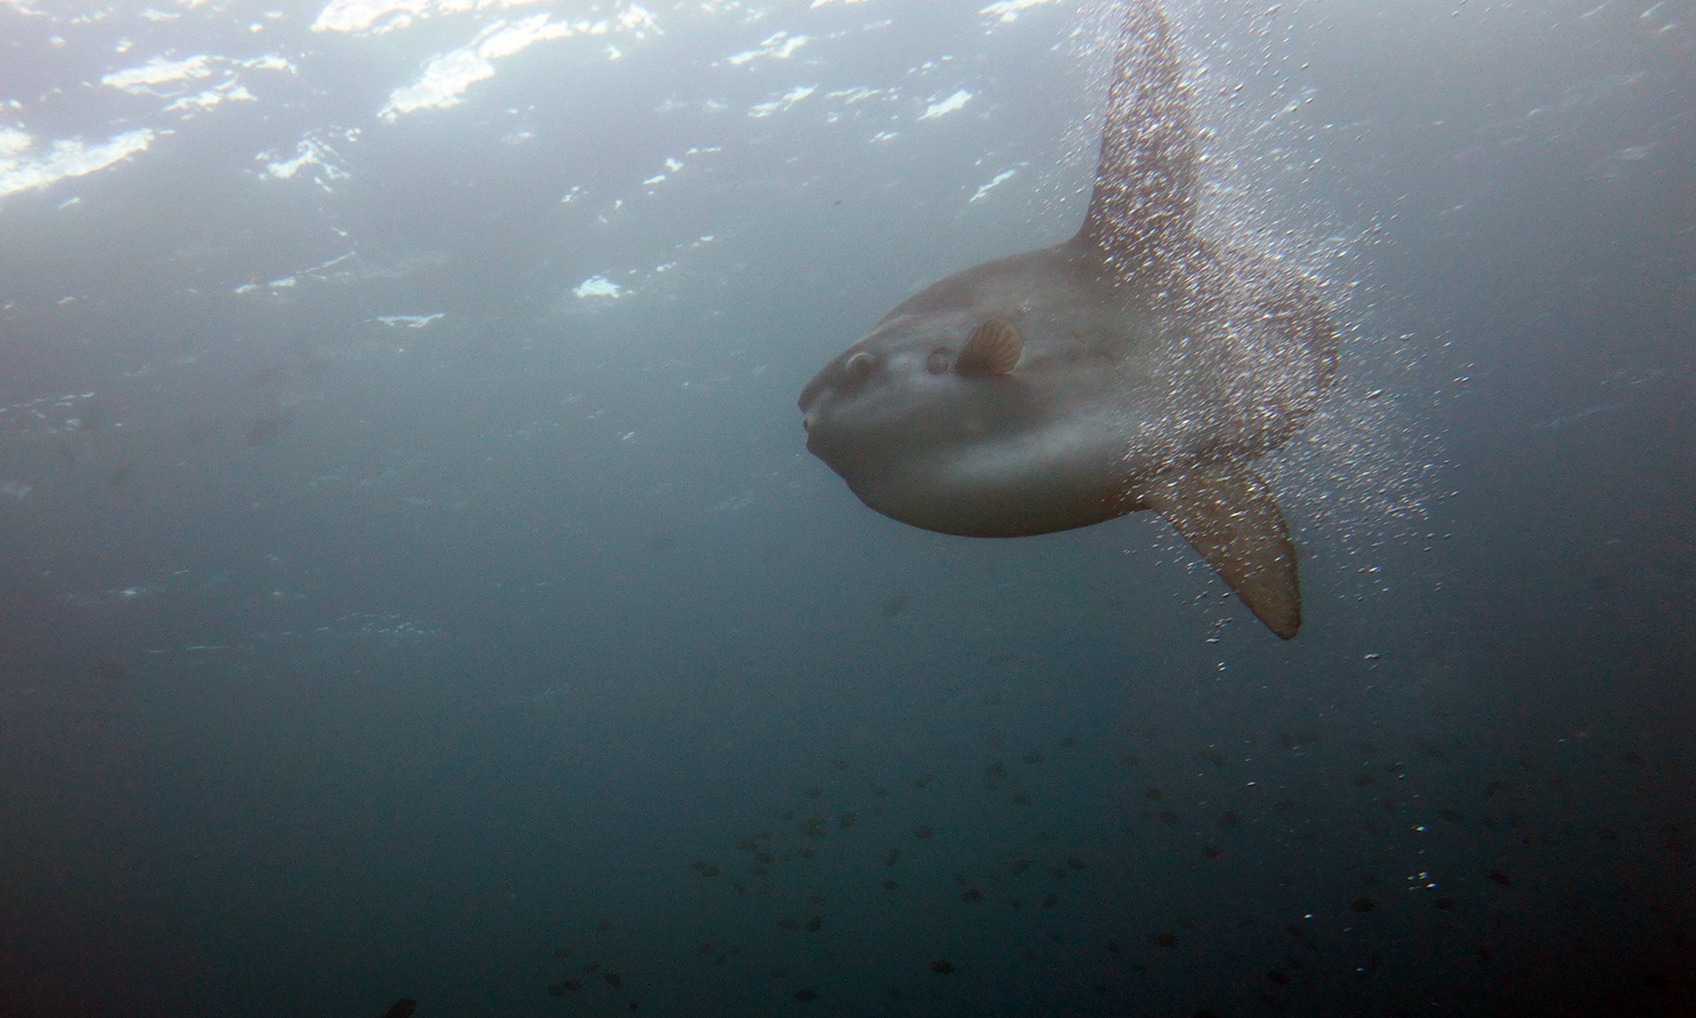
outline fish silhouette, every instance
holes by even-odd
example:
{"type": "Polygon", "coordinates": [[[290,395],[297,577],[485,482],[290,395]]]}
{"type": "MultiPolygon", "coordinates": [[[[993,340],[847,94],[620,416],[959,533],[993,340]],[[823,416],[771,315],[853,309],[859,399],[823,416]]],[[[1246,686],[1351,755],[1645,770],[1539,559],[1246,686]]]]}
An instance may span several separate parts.
{"type": "Polygon", "coordinates": [[[1268,252],[1204,236],[1196,228],[1198,146],[1189,88],[1163,12],[1153,0],[1125,3],[1091,202],[1079,233],[1056,246],[979,264],[935,283],[900,304],[810,381],[799,397],[809,449],[841,476],[865,505],[904,523],[945,534],[1013,538],[1078,528],[1149,508],[1166,517],[1273,633],[1291,639],[1302,623],[1296,552],[1282,512],[1251,462],[1288,441],[1310,417],[1335,376],[1337,329],[1315,283],[1268,252]]]}

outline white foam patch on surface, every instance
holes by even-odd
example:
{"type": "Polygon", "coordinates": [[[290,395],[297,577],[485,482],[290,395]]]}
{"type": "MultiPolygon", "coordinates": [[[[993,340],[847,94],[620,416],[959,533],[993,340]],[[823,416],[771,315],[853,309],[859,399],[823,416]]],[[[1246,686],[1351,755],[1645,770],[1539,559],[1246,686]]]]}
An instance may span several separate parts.
{"type": "Polygon", "coordinates": [[[813,94],[817,89],[816,85],[796,86],[778,99],[758,104],[750,108],[748,115],[754,118],[763,118],[787,111],[813,94]]]}
{"type": "Polygon", "coordinates": [[[853,107],[866,102],[886,105],[899,99],[901,93],[895,88],[878,89],[862,86],[833,90],[825,93],[825,99],[836,105],[826,116],[826,121],[834,123],[857,113],[853,107]]]}
{"type": "MultiPolygon", "coordinates": [[[[631,269],[616,273],[591,275],[568,293],[574,299],[573,308],[597,310],[611,305],[612,301],[629,298],[649,289],[668,274],[677,269],[687,257],[714,243],[717,238],[712,234],[704,234],[672,245],[673,258],[647,269],[631,269]],[[625,282],[614,281],[613,275],[617,276],[625,282]]],[[[569,313],[576,313],[571,309],[561,308],[569,313]]]]}
{"type": "Polygon", "coordinates": [[[385,326],[416,329],[423,328],[444,317],[445,312],[423,315],[381,315],[376,317],[375,321],[385,326]]]}
{"type": "Polygon", "coordinates": [[[723,146],[693,146],[686,150],[682,157],[669,157],[664,160],[664,170],[641,181],[642,187],[651,188],[667,180],[687,168],[693,157],[718,153],[723,151],[723,146]]]}
{"type": "Polygon", "coordinates": [[[731,66],[741,66],[758,59],[787,59],[811,40],[807,35],[790,36],[787,32],[779,31],[766,39],[753,49],[738,53],[725,58],[724,62],[731,66]]]}
{"type": "Polygon", "coordinates": [[[256,97],[244,86],[232,82],[192,95],[185,95],[168,104],[165,108],[166,112],[181,111],[202,111],[210,109],[227,101],[256,101],[256,97]]]}
{"type": "Polygon", "coordinates": [[[1018,168],[1003,171],[978,188],[976,192],[969,201],[975,203],[983,199],[996,187],[1017,175],[1018,168]]]}
{"type": "Polygon", "coordinates": [[[947,98],[932,102],[918,118],[920,121],[934,119],[955,112],[965,107],[974,96],[969,90],[960,89],[947,98]]]}
{"type": "Polygon", "coordinates": [[[549,21],[545,14],[525,19],[516,25],[500,22],[486,28],[469,46],[440,55],[431,60],[418,81],[392,91],[388,104],[378,113],[380,117],[391,122],[403,115],[427,109],[447,108],[462,102],[464,93],[473,85],[493,77],[496,72],[494,61],[542,41],[564,37],[572,33],[569,25],[549,21]]]}
{"type": "Polygon", "coordinates": [[[827,93],[827,98],[840,99],[843,105],[851,105],[879,95],[889,94],[887,90],[875,89],[863,86],[859,86],[850,88],[834,90],[827,93]]]}
{"type": "Polygon", "coordinates": [[[34,143],[34,139],[29,133],[16,128],[0,126],[0,159],[15,158],[23,153],[34,143]]]}
{"type": "MultiPolygon", "coordinates": [[[[81,430],[85,425],[88,402],[96,397],[94,391],[53,396],[44,396],[0,406],[0,434],[60,434],[81,430]]],[[[9,309],[12,305],[7,304],[1,310],[9,309]]]]}
{"type": "MultiPolygon", "coordinates": [[[[551,19],[548,14],[538,14],[515,21],[499,20],[485,27],[466,46],[439,55],[429,61],[418,80],[394,90],[378,116],[391,123],[401,116],[425,110],[446,108],[458,105],[469,88],[496,75],[496,62],[519,53],[541,42],[580,36],[610,36],[623,33],[638,39],[660,30],[652,15],[637,5],[624,5],[615,17],[569,21],[551,19]]],[[[620,51],[609,45],[609,58],[617,59],[620,51]]]]}
{"type": "Polygon", "coordinates": [[[102,85],[134,94],[159,94],[158,88],[208,77],[213,73],[213,58],[204,54],[172,61],[156,57],[141,66],[107,74],[100,79],[102,85]]]}
{"type": "Polygon", "coordinates": [[[313,31],[358,34],[381,34],[408,27],[416,20],[438,15],[455,15],[490,9],[509,9],[535,5],[549,0],[333,0],[322,9],[311,27],[313,31]]]}
{"type": "Polygon", "coordinates": [[[380,34],[410,25],[415,18],[438,6],[430,0],[334,0],[321,11],[311,27],[313,31],[327,32],[380,34]]]}
{"type": "Polygon", "coordinates": [[[979,10],[980,15],[990,16],[1003,23],[1010,23],[1016,20],[1022,12],[1055,2],[1053,0],[1001,0],[979,10]]]}
{"type": "Polygon", "coordinates": [[[47,187],[63,179],[87,175],[117,164],[147,149],[161,133],[146,127],[119,134],[104,142],[88,143],[78,139],[64,139],[53,142],[46,151],[33,154],[37,147],[34,137],[15,129],[0,129],[0,198],[13,194],[47,187]]]}
{"type": "Polygon", "coordinates": [[[204,54],[178,59],[152,58],[142,65],[106,74],[100,80],[100,85],[133,95],[149,95],[176,100],[165,108],[169,110],[210,108],[228,100],[254,100],[254,96],[240,81],[241,71],[262,71],[298,74],[294,64],[280,55],[270,54],[241,60],[204,54]],[[194,94],[189,94],[192,86],[218,78],[194,94]]]}
{"type": "MultiPolygon", "coordinates": [[[[327,141],[309,134],[296,144],[292,158],[285,158],[275,150],[259,154],[256,158],[263,163],[263,175],[271,179],[288,180],[298,177],[309,178],[324,191],[332,192],[334,182],[351,177],[336,150],[327,141]]],[[[357,140],[358,130],[345,133],[348,141],[357,140]]]]}
{"type": "Polygon", "coordinates": [[[580,299],[595,298],[616,299],[626,295],[629,291],[606,277],[597,275],[586,279],[573,290],[573,294],[580,299]]]}
{"type": "Polygon", "coordinates": [[[331,257],[316,265],[264,283],[253,281],[235,287],[232,292],[237,295],[267,294],[277,296],[306,282],[346,284],[377,279],[399,279],[443,265],[447,262],[446,254],[434,251],[420,251],[380,261],[366,259],[351,250],[331,257]]]}

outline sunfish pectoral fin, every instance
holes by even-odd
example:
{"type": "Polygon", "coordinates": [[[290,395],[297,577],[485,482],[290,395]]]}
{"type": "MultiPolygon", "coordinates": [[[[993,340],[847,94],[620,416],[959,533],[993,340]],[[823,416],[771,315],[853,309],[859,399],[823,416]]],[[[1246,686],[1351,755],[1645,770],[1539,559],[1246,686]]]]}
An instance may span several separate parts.
{"type": "Polygon", "coordinates": [[[955,370],[962,375],[973,376],[1005,375],[1012,372],[1022,356],[1023,338],[1016,327],[1002,319],[992,318],[982,324],[971,334],[956,361],[955,370]]]}
{"type": "Polygon", "coordinates": [[[1295,636],[1301,624],[1301,605],[1296,556],[1286,522],[1265,481],[1245,465],[1219,461],[1167,473],[1138,493],[1143,503],[1168,519],[1260,620],[1277,635],[1286,640],[1295,636]]]}

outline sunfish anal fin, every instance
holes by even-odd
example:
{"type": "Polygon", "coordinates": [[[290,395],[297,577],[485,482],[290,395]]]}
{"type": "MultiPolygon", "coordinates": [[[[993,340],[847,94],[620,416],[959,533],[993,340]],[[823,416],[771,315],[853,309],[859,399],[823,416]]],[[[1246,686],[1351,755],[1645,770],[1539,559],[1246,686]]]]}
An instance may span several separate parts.
{"type": "Polygon", "coordinates": [[[1287,640],[1296,636],[1301,624],[1301,605],[1295,548],[1289,537],[1287,524],[1265,481],[1245,465],[1220,461],[1169,472],[1138,493],[1143,503],[1169,520],[1247,606],[1278,636],[1287,640]]]}

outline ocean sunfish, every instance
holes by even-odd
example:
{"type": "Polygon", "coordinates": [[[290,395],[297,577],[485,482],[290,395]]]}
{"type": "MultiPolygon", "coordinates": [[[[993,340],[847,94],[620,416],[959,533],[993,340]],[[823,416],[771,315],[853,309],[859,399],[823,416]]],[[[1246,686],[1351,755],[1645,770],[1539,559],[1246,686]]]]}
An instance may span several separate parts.
{"type": "Polygon", "coordinates": [[[1338,340],[1333,318],[1312,281],[1271,254],[1200,236],[1195,227],[1197,140],[1188,85],[1164,16],[1155,0],[1126,0],[1091,202],[1080,231],[1062,244],[973,266],[914,294],[817,374],[799,395],[809,450],[831,467],[866,505],[903,523],[947,534],[983,537],[1029,536],[1086,526],[1148,508],[1166,517],[1273,633],[1289,640],[1302,624],[1297,559],[1282,512],[1250,461],[1288,441],[1313,412],[1334,377],[1338,340]]]}

